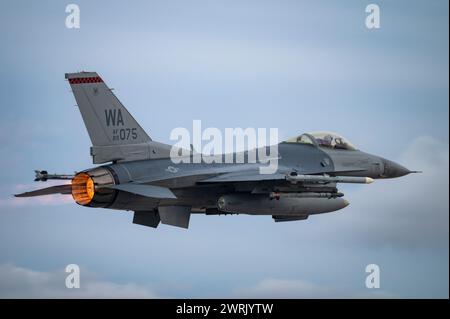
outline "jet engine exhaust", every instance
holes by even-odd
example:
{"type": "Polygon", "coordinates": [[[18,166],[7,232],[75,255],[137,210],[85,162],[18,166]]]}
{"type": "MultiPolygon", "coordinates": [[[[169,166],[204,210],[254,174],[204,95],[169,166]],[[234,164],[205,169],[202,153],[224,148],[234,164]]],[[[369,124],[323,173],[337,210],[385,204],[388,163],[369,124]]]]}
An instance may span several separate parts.
{"type": "Polygon", "coordinates": [[[114,202],[117,192],[116,190],[100,187],[107,185],[112,185],[116,184],[114,177],[110,170],[101,167],[76,174],[72,180],[72,191],[71,193],[74,200],[78,205],[93,207],[107,207],[114,202]]]}
{"type": "Polygon", "coordinates": [[[88,205],[92,200],[94,196],[95,192],[95,188],[93,179],[86,173],[82,172],[75,175],[75,176],[72,180],[72,196],[75,202],[80,205],[88,205]]]}

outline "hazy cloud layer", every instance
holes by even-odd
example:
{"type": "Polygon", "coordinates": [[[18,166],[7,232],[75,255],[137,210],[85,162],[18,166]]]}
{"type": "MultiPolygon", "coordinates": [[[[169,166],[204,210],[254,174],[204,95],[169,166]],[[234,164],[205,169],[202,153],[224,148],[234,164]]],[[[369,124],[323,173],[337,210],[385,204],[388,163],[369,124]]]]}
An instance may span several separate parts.
{"type": "MultiPolygon", "coordinates": [[[[333,227],[335,231],[342,232],[343,237],[363,245],[386,246],[410,249],[420,248],[425,249],[435,249],[448,252],[449,226],[449,185],[448,181],[449,167],[449,149],[448,145],[428,136],[415,138],[404,150],[398,161],[410,169],[424,171],[419,174],[411,174],[401,179],[387,180],[377,180],[373,184],[362,187],[355,191],[348,192],[346,197],[350,200],[351,206],[337,214],[342,214],[333,227]]],[[[345,185],[340,187],[345,190],[345,185]]]]}
{"type": "Polygon", "coordinates": [[[235,294],[237,298],[329,298],[334,295],[335,297],[337,292],[329,288],[320,286],[309,282],[298,280],[292,280],[269,278],[261,281],[252,286],[247,287],[243,287],[236,289],[235,294]]]}
{"type": "Polygon", "coordinates": [[[334,287],[329,287],[312,283],[307,281],[292,279],[288,279],[266,278],[251,286],[241,287],[235,290],[234,298],[282,298],[293,299],[332,298],[362,298],[366,299],[371,298],[398,298],[398,296],[378,289],[371,289],[364,293],[356,294],[344,291],[340,288],[334,287]]]}
{"type": "Polygon", "coordinates": [[[0,298],[156,298],[156,294],[146,287],[132,283],[120,284],[108,281],[104,281],[97,278],[86,270],[80,268],[80,288],[74,288],[70,289],[65,286],[65,280],[67,275],[64,270],[51,272],[43,272],[21,267],[11,264],[0,264],[0,298]]]}

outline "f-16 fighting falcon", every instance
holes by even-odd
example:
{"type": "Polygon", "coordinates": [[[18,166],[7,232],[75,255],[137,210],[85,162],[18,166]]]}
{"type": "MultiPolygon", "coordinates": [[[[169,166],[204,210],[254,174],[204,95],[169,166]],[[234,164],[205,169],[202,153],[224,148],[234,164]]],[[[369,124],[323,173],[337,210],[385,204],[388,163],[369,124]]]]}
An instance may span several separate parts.
{"type": "Polygon", "coordinates": [[[59,185],[14,195],[18,197],[27,197],[54,194],[70,195],[77,204],[87,207],[134,211],[133,223],[156,228],[160,223],[188,228],[191,213],[202,213],[207,215],[232,214],[271,215],[275,222],[305,220],[311,215],[336,211],[350,204],[337,189],[337,183],[371,183],[374,179],[397,178],[413,172],[394,162],[359,150],[341,135],[328,132],[306,133],[278,144],[278,166],[273,174],[261,174],[259,170],[263,163],[207,163],[203,160],[198,163],[174,163],[170,156],[172,146],[153,141],[116,97],[96,72],[81,72],[66,74],[92,143],[91,154],[94,164],[104,164],[69,175],[49,174],[45,171],[36,171],[36,180],[63,179],[71,180],[70,184],[59,185]]]}

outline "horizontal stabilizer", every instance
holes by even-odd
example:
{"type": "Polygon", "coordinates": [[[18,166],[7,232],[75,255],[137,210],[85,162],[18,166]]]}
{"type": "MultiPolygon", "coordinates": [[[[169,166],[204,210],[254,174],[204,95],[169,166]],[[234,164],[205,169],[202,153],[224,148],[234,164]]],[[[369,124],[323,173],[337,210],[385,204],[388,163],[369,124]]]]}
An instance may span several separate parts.
{"type": "Polygon", "coordinates": [[[20,194],[16,194],[13,196],[18,197],[30,197],[46,195],[57,194],[71,194],[72,190],[72,185],[70,184],[63,184],[65,185],[61,185],[53,186],[33,191],[25,192],[20,194]]]}
{"type": "Polygon", "coordinates": [[[142,184],[132,183],[126,183],[124,184],[113,185],[107,186],[103,186],[103,188],[106,188],[119,190],[146,197],[152,198],[167,199],[176,199],[176,197],[170,189],[168,188],[158,186],[142,184]]]}
{"type": "Polygon", "coordinates": [[[179,206],[162,206],[158,208],[160,218],[162,223],[173,226],[184,228],[188,228],[190,218],[191,210],[189,207],[179,206]]]}

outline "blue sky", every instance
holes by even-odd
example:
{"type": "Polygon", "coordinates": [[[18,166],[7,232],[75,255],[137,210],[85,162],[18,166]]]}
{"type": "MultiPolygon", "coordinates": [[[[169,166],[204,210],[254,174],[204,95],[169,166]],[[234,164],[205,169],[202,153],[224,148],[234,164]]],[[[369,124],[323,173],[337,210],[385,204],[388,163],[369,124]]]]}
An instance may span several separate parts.
{"type": "Polygon", "coordinates": [[[448,79],[448,1],[375,1],[381,8],[381,29],[368,31],[364,26],[366,1],[285,1],[136,1],[132,2],[76,1],[81,11],[81,28],[77,30],[65,28],[65,7],[69,2],[54,1],[38,2],[4,1],[1,12],[0,89],[0,139],[2,175],[0,188],[0,297],[88,296],[197,297],[448,297],[448,129],[449,84],[448,79]],[[63,73],[82,70],[97,71],[153,139],[168,143],[171,129],[192,126],[192,119],[200,119],[205,127],[278,127],[281,139],[316,129],[340,132],[361,149],[394,160],[425,173],[357,187],[341,186],[351,205],[340,212],[315,216],[304,222],[276,224],[268,217],[234,216],[193,216],[189,231],[163,226],[155,230],[131,224],[130,213],[84,208],[62,199],[20,201],[10,198],[13,193],[40,185],[32,182],[34,168],[67,173],[92,166],[89,151],[90,141],[63,73]],[[82,289],[76,292],[64,289],[64,266],[74,262],[82,267],[82,289]],[[365,265],[375,263],[381,267],[381,288],[376,291],[365,289],[365,265]]]}

